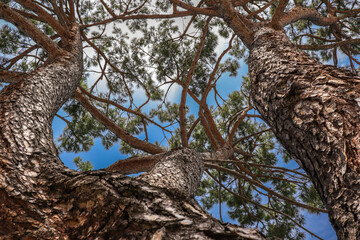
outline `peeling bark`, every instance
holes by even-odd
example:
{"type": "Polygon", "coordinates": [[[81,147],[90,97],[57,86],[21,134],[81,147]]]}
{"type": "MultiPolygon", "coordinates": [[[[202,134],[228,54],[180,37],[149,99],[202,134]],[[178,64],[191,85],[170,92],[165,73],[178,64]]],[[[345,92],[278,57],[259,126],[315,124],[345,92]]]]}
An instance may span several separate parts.
{"type": "Polygon", "coordinates": [[[258,110],[273,130],[278,139],[293,156],[298,159],[311,178],[329,212],[329,217],[337,233],[339,239],[360,239],[360,198],[359,193],[360,183],[359,179],[360,167],[360,124],[359,120],[360,108],[360,77],[346,70],[324,65],[314,60],[294,46],[283,32],[273,30],[269,28],[264,28],[257,31],[250,52],[249,67],[252,84],[252,96],[258,110]]]}

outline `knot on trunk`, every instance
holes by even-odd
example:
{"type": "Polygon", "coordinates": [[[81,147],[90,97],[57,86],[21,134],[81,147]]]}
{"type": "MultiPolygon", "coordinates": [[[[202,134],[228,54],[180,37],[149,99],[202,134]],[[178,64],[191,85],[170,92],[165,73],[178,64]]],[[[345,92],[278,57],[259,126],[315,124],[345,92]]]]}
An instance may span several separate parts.
{"type": "Polygon", "coordinates": [[[200,183],[201,178],[204,166],[203,160],[203,156],[196,151],[188,148],[181,149],[170,152],[164,156],[164,158],[156,163],[153,169],[147,173],[139,176],[138,179],[145,181],[151,185],[156,187],[168,189],[176,194],[181,195],[185,197],[193,197],[200,183]]]}

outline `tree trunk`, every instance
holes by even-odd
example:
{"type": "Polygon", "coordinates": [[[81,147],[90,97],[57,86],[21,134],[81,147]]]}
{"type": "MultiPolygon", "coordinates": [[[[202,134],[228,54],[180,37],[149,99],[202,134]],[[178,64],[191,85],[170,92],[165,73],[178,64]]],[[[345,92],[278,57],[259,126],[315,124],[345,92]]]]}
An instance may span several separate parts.
{"type": "Polygon", "coordinates": [[[329,217],[339,239],[360,239],[360,180],[359,176],[360,168],[360,125],[359,121],[360,107],[360,78],[352,73],[346,70],[324,65],[311,58],[305,53],[299,50],[292,44],[284,33],[267,28],[262,28],[256,32],[254,41],[250,51],[249,68],[252,84],[252,96],[258,110],[273,130],[278,139],[293,156],[300,161],[303,167],[310,176],[329,212],[329,217]]]}
{"type": "MultiPolygon", "coordinates": [[[[266,239],[256,230],[246,229],[230,224],[224,224],[208,215],[192,197],[186,195],[189,191],[179,191],[179,189],[191,189],[174,184],[168,189],[168,182],[183,180],[177,178],[186,172],[176,170],[181,163],[192,167],[194,162],[199,162],[197,158],[201,155],[192,150],[183,149],[166,154],[164,158],[164,164],[158,162],[155,167],[155,174],[149,173],[139,179],[127,177],[117,173],[101,170],[88,172],[64,171],[60,176],[54,172],[47,176],[45,181],[41,178],[32,178],[33,185],[32,192],[27,191],[18,184],[16,190],[10,185],[1,191],[0,201],[1,205],[0,232],[2,239],[147,239],[266,239]],[[159,184],[151,181],[162,174],[160,187],[150,186],[159,184]],[[179,159],[175,167],[169,165],[179,159]],[[173,175],[173,179],[169,179],[169,175],[173,175]],[[16,191],[17,194],[8,194],[16,191]],[[144,181],[148,180],[151,184],[144,181]]],[[[27,185],[23,181],[21,185],[27,185]]]]}
{"type": "Polygon", "coordinates": [[[77,172],[66,168],[59,159],[52,140],[51,123],[55,114],[67,99],[71,97],[79,83],[82,75],[82,52],[80,35],[78,27],[73,27],[73,40],[62,56],[58,56],[49,63],[23,79],[3,89],[0,96],[0,239],[151,239],[265,239],[257,230],[245,229],[229,224],[223,224],[210,216],[200,207],[192,197],[202,176],[202,155],[188,149],[184,149],[164,155],[164,161],[157,163],[152,171],[138,179],[126,177],[118,173],[105,171],[77,172]]]}
{"type": "Polygon", "coordinates": [[[4,239],[137,239],[265,239],[255,230],[245,229],[229,224],[222,224],[208,215],[193,199],[183,199],[169,191],[153,187],[142,181],[127,177],[117,173],[102,171],[93,171],[84,173],[72,172],[65,178],[56,179],[46,188],[46,199],[36,199],[30,200],[17,198],[7,200],[6,208],[8,211],[5,219],[1,219],[0,232],[4,239]]]}

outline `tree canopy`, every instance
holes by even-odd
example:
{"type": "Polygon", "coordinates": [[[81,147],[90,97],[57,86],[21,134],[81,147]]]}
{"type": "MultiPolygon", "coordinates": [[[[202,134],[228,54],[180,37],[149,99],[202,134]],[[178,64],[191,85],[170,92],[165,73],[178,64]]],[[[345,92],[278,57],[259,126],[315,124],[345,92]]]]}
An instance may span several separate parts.
{"type": "MultiPolygon", "coordinates": [[[[57,141],[57,150],[78,153],[90,150],[96,138],[100,138],[103,146],[108,149],[120,141],[119,152],[135,159],[150,161],[152,156],[178,148],[189,147],[201,153],[216,152],[205,160],[205,172],[196,196],[206,209],[226,203],[229,209],[229,215],[242,226],[256,227],[268,237],[278,237],[286,239],[304,239],[304,232],[310,232],[303,226],[305,219],[300,210],[304,209],[311,212],[327,212],[311,180],[275,138],[270,128],[256,110],[251,97],[250,79],[245,75],[238,86],[239,72],[246,64],[256,29],[265,26],[283,30],[295,45],[323,63],[347,68],[356,73],[360,63],[357,57],[360,51],[359,18],[360,8],[357,0],[282,0],[164,1],[63,0],[35,1],[22,0],[4,1],[0,3],[1,28],[0,33],[0,79],[4,86],[12,84],[41,67],[50,63],[69,42],[71,25],[75,23],[80,25],[83,44],[83,69],[81,82],[74,95],[63,106],[57,116],[68,124],[57,141]],[[224,88],[228,88],[230,94],[224,95],[224,88]]],[[[148,170],[144,165],[127,171],[118,166],[108,167],[127,174],[148,170]]],[[[92,164],[77,158],[73,160],[79,169],[90,170],[92,164]]]]}

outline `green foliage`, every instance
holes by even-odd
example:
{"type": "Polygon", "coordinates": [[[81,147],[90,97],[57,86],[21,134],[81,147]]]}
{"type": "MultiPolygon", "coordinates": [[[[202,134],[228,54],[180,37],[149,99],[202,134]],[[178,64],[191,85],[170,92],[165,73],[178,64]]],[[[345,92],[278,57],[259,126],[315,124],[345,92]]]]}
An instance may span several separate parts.
{"type": "Polygon", "coordinates": [[[77,170],[82,171],[89,171],[93,169],[93,166],[90,161],[85,161],[81,159],[83,158],[79,157],[75,157],[73,160],[74,163],[77,168],[77,170]]]}
{"type": "Polygon", "coordinates": [[[60,143],[60,151],[65,151],[78,153],[84,151],[89,151],[94,144],[94,137],[103,137],[102,133],[105,129],[77,102],[71,99],[63,108],[63,109],[72,119],[65,128],[63,132],[59,137],[58,140],[60,143]]]}
{"type": "Polygon", "coordinates": [[[3,25],[0,29],[0,49],[1,53],[6,54],[12,54],[16,53],[19,47],[19,41],[21,37],[21,36],[18,31],[15,30],[11,28],[7,25],[3,25]]]}
{"type": "MultiPolygon", "coordinates": [[[[304,203],[305,203],[311,206],[319,208],[324,208],[324,206],[319,195],[316,190],[314,186],[315,185],[310,184],[306,185],[304,183],[303,187],[300,197],[304,203]]],[[[309,212],[318,213],[315,211],[311,211],[309,212]]]]}
{"type": "MultiPolygon", "coordinates": [[[[212,175],[226,188],[221,187],[216,181],[208,175],[205,175],[201,184],[198,194],[200,201],[205,208],[210,210],[218,204],[219,194],[221,194],[222,203],[227,204],[229,216],[241,225],[251,227],[258,227],[269,237],[278,237],[282,239],[304,239],[304,234],[299,230],[297,225],[292,221],[280,214],[278,212],[282,212],[302,225],[304,222],[304,218],[297,207],[281,199],[275,197],[269,198],[266,191],[260,189],[256,186],[243,179],[223,173],[219,174],[218,170],[209,170],[212,175]],[[264,208],[260,205],[279,211],[275,212],[264,208]]],[[[267,128],[266,124],[261,121],[249,118],[243,121],[240,125],[235,134],[234,142],[237,142],[236,147],[245,151],[254,153],[252,157],[246,158],[239,162],[243,167],[245,166],[264,183],[282,195],[294,200],[298,200],[298,194],[305,197],[301,199],[308,204],[313,198],[314,204],[311,206],[323,207],[317,204],[317,198],[313,196],[304,188],[303,184],[295,184],[285,180],[287,175],[280,171],[275,171],[261,166],[275,166],[280,164],[281,160],[280,156],[276,154],[276,140],[270,131],[253,137],[245,138],[267,128]]],[[[232,124],[230,120],[232,116],[245,108],[249,104],[247,95],[250,93],[249,78],[244,78],[242,91],[234,91],[228,96],[226,105],[216,110],[212,116],[216,116],[217,126],[225,136],[229,126],[232,124]]],[[[209,145],[201,127],[199,127],[192,135],[194,139],[192,147],[203,151],[207,150],[200,146],[205,146],[209,145]]],[[[240,172],[238,166],[233,164],[223,163],[221,166],[240,172]]]]}

